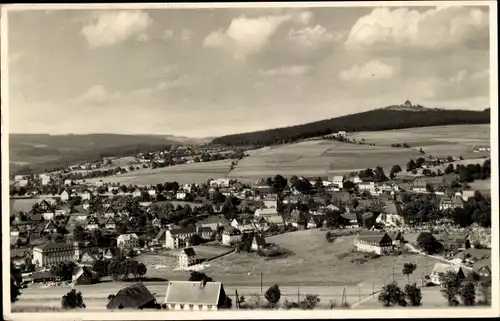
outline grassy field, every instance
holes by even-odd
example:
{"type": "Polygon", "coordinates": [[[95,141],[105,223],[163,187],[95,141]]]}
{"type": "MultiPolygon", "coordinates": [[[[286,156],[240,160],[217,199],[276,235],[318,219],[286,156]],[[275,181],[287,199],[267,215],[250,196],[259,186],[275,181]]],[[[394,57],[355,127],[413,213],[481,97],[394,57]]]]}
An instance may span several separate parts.
{"type": "Polygon", "coordinates": [[[484,180],[477,180],[473,182],[469,183],[470,186],[472,190],[476,190],[481,192],[484,195],[490,195],[491,193],[491,179],[488,179],[484,180]]]}
{"type": "Polygon", "coordinates": [[[359,140],[364,139],[368,142],[388,146],[395,143],[401,144],[405,143],[409,144],[411,148],[418,149],[423,148],[426,153],[438,157],[445,157],[449,155],[455,156],[462,156],[465,158],[473,158],[488,154],[486,153],[473,153],[472,149],[474,145],[479,145],[490,146],[490,125],[480,124],[482,125],[456,125],[406,129],[375,132],[361,132],[348,135],[359,140]]]}
{"type": "Polygon", "coordinates": [[[381,166],[388,170],[395,164],[399,163],[403,164],[407,162],[409,158],[417,156],[419,152],[409,149],[397,149],[384,146],[357,145],[332,141],[308,141],[287,145],[275,146],[254,151],[250,156],[239,161],[234,170],[230,172],[229,176],[237,178],[241,177],[258,179],[264,176],[272,176],[279,174],[286,176],[298,175],[309,176],[324,176],[334,173],[342,173],[381,166]]]}
{"type": "Polygon", "coordinates": [[[230,167],[232,160],[221,160],[223,161],[218,161],[203,163],[193,163],[153,169],[143,169],[124,174],[105,177],[103,178],[95,178],[87,180],[89,182],[99,181],[100,179],[104,182],[119,182],[123,184],[144,185],[149,185],[161,183],[168,181],[176,181],[181,184],[192,183],[203,183],[212,178],[216,178],[225,177],[230,170],[230,167]]]}
{"type": "Polygon", "coordinates": [[[415,262],[418,267],[413,276],[420,281],[423,274],[429,274],[433,265],[437,261],[413,254],[403,254],[399,256],[384,256],[373,259],[368,259],[363,263],[352,263],[353,259],[365,257],[363,253],[353,253],[355,235],[341,236],[333,243],[328,243],[325,238],[325,232],[317,229],[289,233],[268,238],[267,242],[272,242],[293,252],[295,254],[286,258],[267,259],[254,253],[234,253],[211,262],[209,267],[203,271],[218,279],[237,280],[241,282],[254,283],[259,280],[261,272],[267,281],[285,285],[293,285],[302,283],[313,284],[317,283],[328,285],[356,286],[358,285],[380,287],[391,279],[394,271],[394,277],[405,282],[407,278],[401,274],[403,264],[409,262],[415,262]]]}

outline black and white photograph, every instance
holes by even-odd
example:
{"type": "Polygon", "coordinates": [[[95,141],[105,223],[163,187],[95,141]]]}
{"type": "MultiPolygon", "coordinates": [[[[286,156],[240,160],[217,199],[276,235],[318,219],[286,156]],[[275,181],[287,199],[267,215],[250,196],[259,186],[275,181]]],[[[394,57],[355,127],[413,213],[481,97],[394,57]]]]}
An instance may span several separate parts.
{"type": "Polygon", "coordinates": [[[3,5],[1,14],[2,186],[3,305],[5,319],[79,319],[86,320],[303,318],[398,316],[499,316],[498,92],[497,10],[495,1],[391,2],[116,4],[3,5]]]}

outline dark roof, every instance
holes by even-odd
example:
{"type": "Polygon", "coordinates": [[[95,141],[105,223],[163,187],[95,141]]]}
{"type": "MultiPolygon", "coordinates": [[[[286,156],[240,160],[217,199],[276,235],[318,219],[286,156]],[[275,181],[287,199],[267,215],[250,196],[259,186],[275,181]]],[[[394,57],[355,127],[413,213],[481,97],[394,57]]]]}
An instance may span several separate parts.
{"type": "Polygon", "coordinates": [[[37,248],[38,248],[44,251],[57,250],[65,250],[72,249],[74,248],[74,244],[67,243],[63,242],[60,242],[56,243],[48,243],[36,246],[34,247],[37,248]]]}
{"type": "Polygon", "coordinates": [[[196,253],[192,247],[187,247],[189,248],[184,248],[183,250],[184,254],[185,254],[189,257],[196,256],[196,253]]]}
{"type": "Polygon", "coordinates": [[[372,233],[361,233],[358,235],[358,239],[362,240],[368,243],[375,244],[380,244],[385,238],[387,242],[391,241],[392,243],[392,240],[388,234],[386,233],[376,233],[378,234],[372,233]]]}
{"type": "Polygon", "coordinates": [[[165,233],[167,230],[166,228],[162,228],[155,237],[154,240],[157,241],[161,238],[164,237],[165,233]]]}
{"type": "Polygon", "coordinates": [[[183,228],[173,229],[169,230],[171,235],[184,234],[189,234],[196,233],[196,230],[192,227],[186,227],[188,228],[183,228]]]}
{"type": "Polygon", "coordinates": [[[45,271],[41,272],[33,272],[32,275],[33,280],[40,279],[50,279],[55,278],[51,271],[45,271]]]}
{"type": "Polygon", "coordinates": [[[199,233],[213,233],[213,229],[210,227],[199,227],[198,230],[199,233]]]}
{"type": "Polygon", "coordinates": [[[263,236],[259,234],[255,234],[254,237],[254,241],[257,245],[262,246],[266,245],[266,242],[264,236],[263,236]]]}
{"type": "Polygon", "coordinates": [[[142,307],[155,300],[154,296],[151,293],[142,283],[138,282],[131,285],[125,288],[120,290],[115,296],[106,306],[107,309],[118,309],[120,305],[124,308],[128,308],[137,309],[142,307]]]}
{"type": "Polygon", "coordinates": [[[231,226],[224,228],[224,229],[223,233],[227,235],[240,235],[241,233],[242,232],[232,226],[231,226]]]}

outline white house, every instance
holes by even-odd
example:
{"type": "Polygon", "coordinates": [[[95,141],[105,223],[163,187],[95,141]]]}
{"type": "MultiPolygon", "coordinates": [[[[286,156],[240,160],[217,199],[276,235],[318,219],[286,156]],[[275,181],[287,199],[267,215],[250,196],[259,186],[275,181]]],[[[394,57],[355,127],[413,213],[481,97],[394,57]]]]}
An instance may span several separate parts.
{"type": "Polygon", "coordinates": [[[87,221],[86,228],[88,230],[93,230],[98,229],[100,228],[100,224],[97,218],[93,216],[90,216],[87,221]]]}
{"type": "Polygon", "coordinates": [[[67,186],[71,186],[73,182],[71,179],[67,179],[65,180],[64,181],[64,185],[67,186]]]}
{"type": "Polygon", "coordinates": [[[221,282],[186,281],[170,281],[168,285],[165,301],[166,309],[176,311],[215,311],[222,305],[222,301],[226,294],[225,293],[221,282]]]}
{"type": "Polygon", "coordinates": [[[132,197],[137,198],[141,197],[142,195],[142,193],[140,189],[137,188],[133,191],[132,196],[132,197]]]}
{"type": "Polygon", "coordinates": [[[279,215],[276,208],[260,208],[255,211],[255,216],[256,218],[261,217],[267,217],[272,216],[279,215]]]}
{"type": "Polygon", "coordinates": [[[178,191],[176,194],[176,199],[178,200],[182,200],[186,199],[187,195],[187,193],[183,191],[178,191]]]}
{"type": "Polygon", "coordinates": [[[261,249],[266,246],[266,242],[264,237],[263,235],[255,234],[252,242],[251,249],[255,251],[261,249]]]}
{"type": "Polygon", "coordinates": [[[134,248],[139,247],[139,240],[138,236],[134,233],[130,233],[128,234],[121,234],[117,239],[117,247],[121,249],[128,248],[134,248]]]}
{"type": "Polygon", "coordinates": [[[196,230],[193,228],[182,228],[178,229],[170,229],[165,232],[166,241],[165,242],[165,247],[168,248],[173,249],[180,248],[184,248],[188,242],[188,239],[192,236],[196,234],[196,230]]]}
{"type": "Polygon", "coordinates": [[[83,201],[84,200],[90,200],[92,196],[92,193],[90,191],[86,190],[82,193],[81,197],[83,201]]]}
{"type": "Polygon", "coordinates": [[[431,282],[436,285],[441,285],[442,277],[449,271],[451,271],[457,273],[457,277],[460,278],[465,278],[465,274],[461,267],[457,265],[443,263],[437,262],[439,263],[436,263],[430,275],[431,282]]]}
{"type": "Polygon", "coordinates": [[[344,177],[342,176],[333,176],[331,179],[332,185],[337,188],[340,189],[344,188],[343,187],[344,177]]]}
{"type": "Polygon", "coordinates": [[[263,199],[264,207],[267,208],[277,208],[278,203],[278,199],[277,195],[268,195],[263,199]]]}
{"type": "Polygon", "coordinates": [[[55,215],[55,211],[53,210],[49,210],[44,212],[43,211],[42,215],[45,220],[50,220],[54,219],[55,215]]]}
{"type": "Polygon", "coordinates": [[[60,198],[62,202],[65,202],[69,200],[70,196],[70,194],[65,190],[60,194],[60,198]]]}
{"type": "Polygon", "coordinates": [[[365,234],[360,234],[356,237],[355,242],[356,250],[360,252],[377,253],[375,254],[382,255],[388,253],[393,250],[393,241],[387,233],[367,233],[365,234]]]}
{"type": "Polygon", "coordinates": [[[156,195],[156,190],[154,189],[149,189],[148,192],[149,195],[155,197],[156,195]]]}
{"type": "Polygon", "coordinates": [[[241,241],[242,235],[241,231],[231,226],[225,228],[222,235],[222,244],[228,246],[230,246],[241,241]]]}
{"type": "Polygon", "coordinates": [[[197,258],[196,253],[192,247],[187,247],[189,248],[184,248],[181,252],[178,257],[179,267],[182,269],[186,269],[190,266],[196,264],[197,258]]]}

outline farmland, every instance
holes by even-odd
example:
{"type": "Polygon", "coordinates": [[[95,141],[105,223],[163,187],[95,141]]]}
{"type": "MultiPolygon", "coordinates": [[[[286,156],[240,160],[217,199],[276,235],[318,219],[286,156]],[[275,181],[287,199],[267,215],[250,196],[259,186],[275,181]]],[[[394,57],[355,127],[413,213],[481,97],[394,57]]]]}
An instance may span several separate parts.
{"type": "MultiPolygon", "coordinates": [[[[436,157],[457,156],[463,156],[467,163],[469,158],[473,158],[482,163],[481,157],[490,155],[487,153],[472,153],[473,145],[489,145],[489,125],[456,125],[375,132],[360,132],[348,134],[349,138],[354,138],[358,141],[364,139],[369,143],[373,143],[377,146],[353,144],[334,141],[317,140],[274,146],[248,151],[249,156],[239,160],[236,166],[231,170],[231,160],[226,160],[203,163],[193,163],[153,169],[142,169],[124,174],[101,178],[103,182],[142,185],[148,185],[162,183],[166,181],[177,181],[182,184],[187,183],[200,183],[205,182],[210,178],[221,178],[226,177],[233,178],[246,182],[252,182],[266,176],[273,176],[279,174],[287,177],[298,175],[310,177],[325,176],[332,174],[343,174],[354,171],[381,166],[387,173],[393,165],[398,164],[403,168],[409,159],[419,156],[419,149],[423,148],[426,153],[436,157]],[[389,145],[407,143],[412,148],[394,148],[389,145]]],[[[100,178],[92,178],[89,182],[95,182],[100,178]]]]}
{"type": "Polygon", "coordinates": [[[255,151],[248,157],[241,160],[229,176],[237,178],[243,177],[252,178],[259,178],[263,176],[272,176],[278,174],[285,176],[300,175],[313,177],[318,176],[325,176],[332,173],[343,173],[381,166],[388,170],[396,163],[405,164],[409,158],[418,156],[418,151],[407,149],[398,149],[385,146],[376,146],[360,145],[331,141],[308,141],[295,144],[276,146],[255,151]]]}
{"type": "Polygon", "coordinates": [[[86,181],[90,182],[95,182],[101,180],[104,182],[139,185],[150,185],[162,183],[169,181],[176,181],[181,184],[194,183],[203,183],[212,178],[225,177],[230,170],[231,160],[224,160],[220,161],[216,161],[203,163],[195,163],[171,166],[167,167],[151,169],[152,168],[138,170],[124,174],[111,176],[100,178],[93,178],[86,181]]]}
{"type": "Polygon", "coordinates": [[[400,130],[394,130],[374,132],[359,132],[348,135],[357,140],[365,139],[367,142],[382,146],[389,146],[396,143],[402,144],[407,143],[411,148],[419,150],[421,147],[428,154],[438,157],[445,157],[449,155],[456,156],[462,156],[465,158],[474,158],[484,155],[488,153],[473,153],[473,145],[490,146],[490,125],[482,125],[459,125],[441,126],[421,128],[412,128],[400,130]]]}

